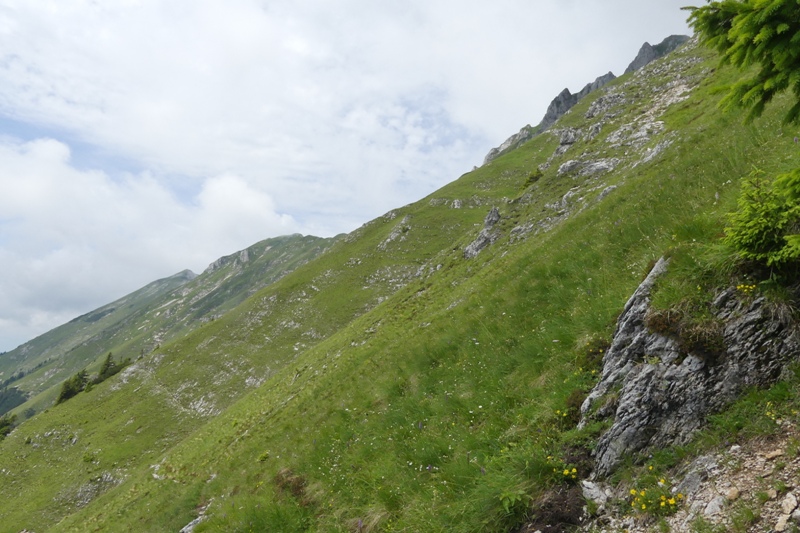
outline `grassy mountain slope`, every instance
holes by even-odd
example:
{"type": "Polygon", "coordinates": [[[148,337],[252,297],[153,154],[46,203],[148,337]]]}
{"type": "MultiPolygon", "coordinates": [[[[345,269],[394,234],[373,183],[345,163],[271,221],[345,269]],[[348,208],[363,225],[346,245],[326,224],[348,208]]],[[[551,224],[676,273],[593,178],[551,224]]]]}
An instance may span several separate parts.
{"type": "Polygon", "coordinates": [[[5,381],[29,395],[34,396],[49,388],[54,387],[70,375],[100,356],[101,352],[86,354],[85,346],[122,322],[128,320],[138,312],[150,308],[165,295],[189,282],[195,275],[189,271],[184,271],[168,278],[156,281],[122,298],[79,317],[40,336],[0,356],[0,375],[5,381]]]}
{"type": "Polygon", "coordinates": [[[259,290],[326,250],[333,241],[310,236],[293,235],[264,240],[235,254],[218,259],[198,276],[188,270],[155,282],[116,301],[77,318],[26,343],[0,357],[0,376],[20,377],[8,383],[31,398],[14,411],[22,414],[29,409],[40,411],[52,404],[64,379],[81,369],[97,370],[106,354],[111,351],[117,360],[128,358],[135,359],[151,351],[159,344],[181,335],[225,313],[259,290]]]}
{"type": "Polygon", "coordinates": [[[717,238],[736,199],[738,179],[756,165],[771,173],[796,164],[796,148],[779,124],[781,102],[754,126],[742,126],[740,116],[719,114],[712,88],[733,79],[731,70],[715,70],[716,58],[690,46],[584,99],[549,132],[409,206],[394,210],[335,243],[326,253],[265,288],[222,317],[166,344],[105,383],[20,425],[0,446],[0,511],[9,530],[64,531],[177,531],[202,512],[208,517],[195,531],[504,531],[519,524],[530,502],[548,487],[564,483],[570,444],[591,440],[601,428],[573,431],[574,397],[592,385],[598,351],[609,338],[617,315],[653,260],[675,247],[688,248],[717,238]],[[484,228],[484,216],[496,206],[502,218],[483,234],[491,244],[470,260],[463,253],[484,228]]]}

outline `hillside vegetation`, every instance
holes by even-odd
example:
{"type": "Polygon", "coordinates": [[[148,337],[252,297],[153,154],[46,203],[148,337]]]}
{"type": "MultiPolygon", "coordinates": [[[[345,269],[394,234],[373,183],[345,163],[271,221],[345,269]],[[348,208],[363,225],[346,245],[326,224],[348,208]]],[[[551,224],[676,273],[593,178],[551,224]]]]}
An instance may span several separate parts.
{"type": "MultiPolygon", "coordinates": [[[[691,42],[674,53],[587,96],[547,132],[411,205],[400,207],[337,240],[326,251],[261,288],[225,314],[163,342],[114,377],[22,423],[0,445],[0,514],[8,531],[178,531],[201,515],[194,531],[510,531],[520,527],[542,496],[587,475],[586,452],[604,428],[601,423],[575,430],[580,402],[595,382],[601,358],[625,302],[660,256],[678,257],[660,296],[665,305],[717,285],[744,283],[733,268],[710,273],[698,284],[698,258],[720,240],[729,212],[736,208],[740,180],[756,167],[773,176],[797,166],[796,133],[779,123],[786,101],[779,96],[759,120],[745,126],[739,113],[719,113],[717,87],[737,80],[737,71],[718,67],[718,57],[691,42]]],[[[97,365],[111,348],[98,343],[97,365]]]]}
{"type": "Polygon", "coordinates": [[[5,409],[0,401],[0,415],[10,410],[19,415],[30,416],[52,404],[63,381],[68,377],[82,370],[97,371],[108,353],[112,351],[116,360],[136,359],[150,353],[162,343],[185,334],[203,324],[220,316],[253,294],[326,250],[334,240],[307,236],[294,235],[264,240],[236,254],[220,258],[198,276],[187,270],[165,279],[156,281],[131,294],[75,319],[24,344],[0,357],[0,378],[4,378],[6,396],[14,396],[16,401],[5,409]]]}

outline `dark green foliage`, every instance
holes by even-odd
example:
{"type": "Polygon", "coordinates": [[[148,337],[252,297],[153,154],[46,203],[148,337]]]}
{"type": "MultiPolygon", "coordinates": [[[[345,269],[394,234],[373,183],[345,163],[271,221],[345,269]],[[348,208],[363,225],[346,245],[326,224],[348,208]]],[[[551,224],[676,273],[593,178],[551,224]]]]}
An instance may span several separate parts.
{"type": "Polygon", "coordinates": [[[21,379],[25,376],[25,372],[23,371],[19,371],[8,378],[2,382],[2,386],[5,387],[13,382],[21,379]]]}
{"type": "Polygon", "coordinates": [[[7,415],[0,417],[0,441],[4,439],[11,431],[13,428],[17,418],[16,415],[7,415]]]}
{"type": "Polygon", "coordinates": [[[580,408],[587,395],[585,391],[581,389],[574,389],[567,398],[565,411],[567,415],[565,418],[567,423],[572,426],[577,425],[580,420],[580,408]]]}
{"type": "Polygon", "coordinates": [[[117,365],[114,363],[111,352],[109,352],[104,362],[98,375],[98,379],[102,380],[113,375],[117,365]]]}
{"type": "Polygon", "coordinates": [[[3,388],[0,392],[0,415],[1,415],[22,404],[27,400],[27,396],[15,386],[10,388],[3,388]]]}
{"type": "Polygon", "coordinates": [[[534,169],[536,170],[531,171],[522,188],[525,189],[532,185],[538,181],[543,177],[543,172],[538,168],[534,169]]]}
{"type": "Polygon", "coordinates": [[[111,352],[109,352],[104,361],[99,372],[94,378],[90,380],[86,370],[82,370],[67,380],[63,382],[62,387],[56,402],[57,405],[75,396],[79,393],[84,391],[87,392],[91,391],[95,385],[101,383],[110,377],[116,374],[131,363],[128,357],[120,363],[115,363],[111,352]]]}
{"type": "Polygon", "coordinates": [[[118,373],[126,366],[130,364],[130,359],[128,358],[117,364],[113,359],[112,353],[110,351],[105,359],[97,376],[92,381],[93,384],[98,384],[118,373]]]}
{"type": "Polygon", "coordinates": [[[56,402],[57,405],[73,397],[84,390],[88,382],[88,376],[86,370],[82,370],[64,382],[56,402]]]}
{"type": "Polygon", "coordinates": [[[761,171],[755,170],[742,184],[742,191],[738,203],[739,209],[730,216],[730,226],[726,228],[725,242],[733,247],[742,258],[778,268],[787,267],[800,257],[800,186],[800,169],[796,169],[791,172],[780,176],[774,181],[764,178],[761,171]]]}
{"type": "Polygon", "coordinates": [[[741,68],[757,65],[761,68],[754,76],[741,80],[733,85],[721,105],[726,108],[742,107],[750,110],[747,119],[751,120],[761,115],[766,105],[778,94],[790,88],[797,101],[784,117],[786,123],[797,122],[800,117],[800,3],[794,0],[724,0],[711,2],[700,8],[691,8],[689,22],[703,43],[715,48],[722,56],[722,61],[741,68]]]}

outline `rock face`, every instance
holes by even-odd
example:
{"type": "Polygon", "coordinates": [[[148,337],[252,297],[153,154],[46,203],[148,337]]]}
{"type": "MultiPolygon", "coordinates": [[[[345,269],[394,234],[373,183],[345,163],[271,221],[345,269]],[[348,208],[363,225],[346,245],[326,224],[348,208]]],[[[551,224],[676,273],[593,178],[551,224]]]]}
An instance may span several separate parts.
{"type": "Polygon", "coordinates": [[[645,66],[657,58],[655,49],[647,42],[645,42],[640,49],[636,57],[625,70],[625,74],[633,72],[645,66]]]}
{"type": "Polygon", "coordinates": [[[529,125],[525,125],[518,133],[513,135],[498,147],[491,149],[484,159],[483,165],[487,164],[500,155],[517,147],[535,136],[537,130],[529,125]]]}
{"type": "Polygon", "coordinates": [[[577,93],[573,94],[566,88],[551,102],[545,114],[538,127],[540,132],[545,130],[554,123],[585,96],[599,89],[617,78],[611,71],[606,74],[599,77],[592,82],[586,85],[582,90],[577,93]]]}
{"type": "Polygon", "coordinates": [[[629,65],[625,70],[625,74],[631,73],[645,66],[651,62],[664,56],[671,52],[690,39],[688,36],[678,35],[671,35],[654,47],[647,42],[643,44],[634,60],[629,65]]]}
{"type": "Polygon", "coordinates": [[[476,239],[465,248],[464,253],[464,258],[469,259],[474,258],[480,251],[494,242],[499,237],[499,232],[493,230],[494,227],[501,218],[498,207],[493,207],[484,219],[484,227],[476,239]]]}
{"type": "Polygon", "coordinates": [[[800,339],[788,320],[772,314],[763,297],[748,301],[738,298],[735,289],[724,290],[713,302],[712,313],[723,325],[724,354],[713,360],[698,353],[684,353],[676,339],[649,330],[645,323],[650,301],[650,291],[658,276],[666,270],[667,261],[661,259],[627,303],[618,321],[612,344],[604,357],[601,379],[581,406],[581,426],[591,419],[613,418],[612,426],[600,438],[596,448],[596,477],[603,477],[612,472],[625,456],[653,447],[685,444],[704,423],[707,415],[720,410],[737,398],[746,387],[765,386],[776,382],[787,364],[800,355],[800,339]]]}

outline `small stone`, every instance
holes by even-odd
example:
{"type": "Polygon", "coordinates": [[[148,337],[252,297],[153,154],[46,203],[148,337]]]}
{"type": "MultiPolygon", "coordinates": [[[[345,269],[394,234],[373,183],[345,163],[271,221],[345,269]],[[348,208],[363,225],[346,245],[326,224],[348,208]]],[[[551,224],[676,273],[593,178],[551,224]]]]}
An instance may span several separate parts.
{"type": "Polygon", "coordinates": [[[728,501],[736,501],[740,496],[740,492],[738,488],[735,487],[730,489],[726,492],[725,496],[728,501]]]}
{"type": "Polygon", "coordinates": [[[773,500],[777,498],[777,491],[774,489],[770,489],[766,491],[766,492],[770,500],[773,500]]]}
{"type": "Polygon", "coordinates": [[[788,493],[784,498],[781,503],[781,507],[784,514],[789,515],[796,509],[798,505],[798,501],[793,493],[788,493]]]}
{"type": "Polygon", "coordinates": [[[721,513],[724,508],[726,501],[725,496],[718,496],[711,500],[703,511],[704,516],[709,517],[716,515],[721,513]]]}
{"type": "Polygon", "coordinates": [[[604,491],[602,486],[596,483],[586,480],[580,482],[583,495],[586,500],[594,502],[598,507],[602,507],[607,503],[608,497],[604,491]]]}
{"type": "Polygon", "coordinates": [[[769,452],[764,455],[767,460],[771,460],[784,455],[784,450],[780,449],[776,449],[776,450],[769,452]]]}
{"type": "Polygon", "coordinates": [[[782,515],[778,520],[774,528],[775,532],[782,532],[787,530],[790,515],[782,515]]]}
{"type": "Polygon", "coordinates": [[[729,452],[733,454],[737,453],[741,450],[741,446],[739,445],[734,445],[730,448],[729,452]]]}
{"type": "Polygon", "coordinates": [[[796,509],[792,514],[791,517],[792,521],[796,524],[800,524],[800,509],[796,509]]]}

